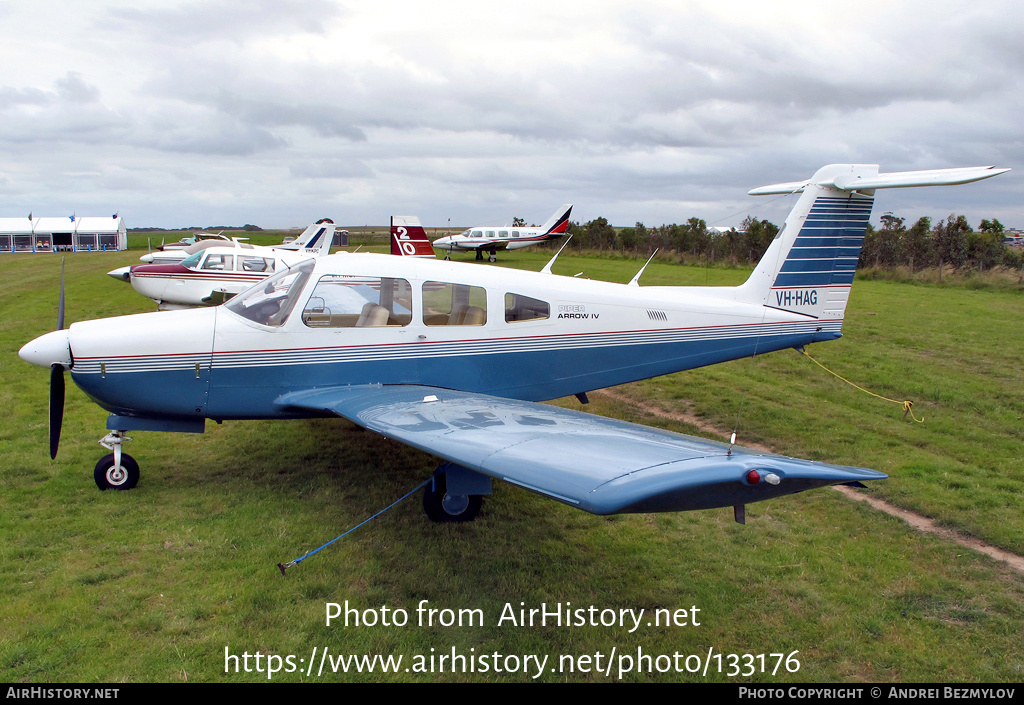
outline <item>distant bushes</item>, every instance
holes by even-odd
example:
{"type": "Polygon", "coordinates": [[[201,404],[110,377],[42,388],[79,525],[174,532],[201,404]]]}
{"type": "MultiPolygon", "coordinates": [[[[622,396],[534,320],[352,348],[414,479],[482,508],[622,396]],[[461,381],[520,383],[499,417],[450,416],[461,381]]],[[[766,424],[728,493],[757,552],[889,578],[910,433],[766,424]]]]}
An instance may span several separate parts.
{"type": "MultiPolygon", "coordinates": [[[[881,219],[881,229],[868,226],[858,264],[860,275],[886,279],[941,282],[952,275],[960,283],[1016,278],[1019,285],[1024,279],[1024,249],[1004,246],[1004,229],[998,220],[983,220],[978,231],[974,231],[964,216],[953,214],[933,226],[930,218],[920,218],[908,229],[904,219],[887,212],[881,219]]],[[[768,221],[748,217],[739,228],[722,231],[707,226],[704,220],[692,217],[684,223],[649,228],[638,221],[633,227],[613,228],[603,216],[584,224],[571,222],[566,235],[573,235],[568,249],[601,253],[647,256],[657,248],[660,257],[690,263],[731,265],[752,265],[758,261],[779,231],[779,227],[768,221]]]]}

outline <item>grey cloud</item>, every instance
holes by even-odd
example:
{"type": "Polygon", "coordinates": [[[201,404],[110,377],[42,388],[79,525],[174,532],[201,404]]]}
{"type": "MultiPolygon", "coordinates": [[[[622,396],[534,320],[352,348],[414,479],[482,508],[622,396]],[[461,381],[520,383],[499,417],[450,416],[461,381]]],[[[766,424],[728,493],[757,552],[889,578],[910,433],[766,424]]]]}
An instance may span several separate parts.
{"type": "Polygon", "coordinates": [[[329,179],[373,178],[374,172],[363,162],[356,159],[334,158],[336,159],[317,159],[305,160],[291,164],[289,170],[291,175],[298,178],[329,179]]]}
{"type": "Polygon", "coordinates": [[[222,0],[218,2],[195,2],[169,9],[140,9],[132,7],[112,8],[107,16],[97,21],[100,27],[110,26],[114,28],[144,34],[151,40],[167,44],[213,41],[229,41],[243,45],[251,37],[270,36],[297,32],[319,34],[324,32],[326,23],[340,16],[342,12],[337,4],[328,0],[222,0]]]}
{"type": "Polygon", "coordinates": [[[69,72],[65,76],[59,79],[55,83],[59,97],[69,102],[79,104],[83,104],[96,102],[99,97],[99,89],[94,86],[87,84],[79,73],[75,72],[69,72]]]}
{"type": "Polygon", "coordinates": [[[53,93],[48,93],[39,89],[33,88],[23,88],[19,89],[5,86],[0,88],[0,110],[9,110],[13,107],[22,105],[43,106],[48,105],[54,102],[56,97],[53,93]]]}

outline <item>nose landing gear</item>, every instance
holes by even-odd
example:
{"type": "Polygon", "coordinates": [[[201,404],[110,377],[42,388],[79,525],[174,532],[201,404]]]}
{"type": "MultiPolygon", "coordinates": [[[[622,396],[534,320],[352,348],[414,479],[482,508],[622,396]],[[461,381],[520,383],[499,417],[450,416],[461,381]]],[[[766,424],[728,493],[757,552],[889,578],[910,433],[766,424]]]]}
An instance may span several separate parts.
{"type": "Polygon", "coordinates": [[[122,490],[128,490],[137,486],[140,476],[139,464],[129,455],[122,452],[122,443],[133,440],[122,431],[112,431],[98,443],[113,452],[103,457],[97,464],[94,471],[94,479],[98,488],[102,491],[109,489],[122,490]]]}

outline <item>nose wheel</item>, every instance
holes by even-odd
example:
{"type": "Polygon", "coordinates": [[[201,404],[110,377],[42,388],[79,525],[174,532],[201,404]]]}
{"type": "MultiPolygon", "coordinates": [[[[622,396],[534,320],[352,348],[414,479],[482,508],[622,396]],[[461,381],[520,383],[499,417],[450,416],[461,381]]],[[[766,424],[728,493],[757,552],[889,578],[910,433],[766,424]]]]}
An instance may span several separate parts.
{"type": "Polygon", "coordinates": [[[100,491],[109,489],[122,490],[128,490],[137,486],[140,476],[139,464],[130,455],[121,453],[120,464],[115,463],[114,454],[112,453],[105,456],[97,463],[94,473],[94,479],[100,491]]]}
{"type": "Polygon", "coordinates": [[[140,476],[139,464],[129,455],[122,452],[122,442],[132,440],[122,431],[113,431],[101,440],[99,444],[114,452],[103,457],[97,464],[94,471],[94,479],[98,488],[102,491],[110,489],[121,490],[128,490],[137,486],[140,476]]]}

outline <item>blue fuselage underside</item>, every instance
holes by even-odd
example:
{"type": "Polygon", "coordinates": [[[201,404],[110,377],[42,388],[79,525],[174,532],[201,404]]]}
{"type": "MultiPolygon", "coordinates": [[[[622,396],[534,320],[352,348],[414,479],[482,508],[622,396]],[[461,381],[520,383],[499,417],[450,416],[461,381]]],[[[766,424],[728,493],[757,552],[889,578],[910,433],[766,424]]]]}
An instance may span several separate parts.
{"type": "Polygon", "coordinates": [[[236,359],[233,366],[219,365],[216,354],[212,363],[184,369],[158,369],[100,374],[72,373],[75,383],[104,408],[121,416],[202,420],[291,418],[312,416],[310,412],[285,408],[275,403],[282,395],[300,390],[339,385],[412,384],[461,390],[529,401],[541,401],[801,345],[835,339],[842,335],[832,330],[789,334],[717,338],[683,342],[544,349],[537,351],[495,351],[464,354],[417,356],[413,354],[391,359],[366,359],[341,361],[249,365],[236,359]]]}

